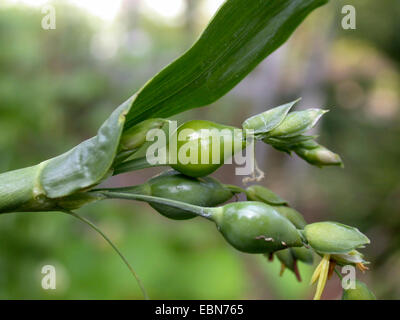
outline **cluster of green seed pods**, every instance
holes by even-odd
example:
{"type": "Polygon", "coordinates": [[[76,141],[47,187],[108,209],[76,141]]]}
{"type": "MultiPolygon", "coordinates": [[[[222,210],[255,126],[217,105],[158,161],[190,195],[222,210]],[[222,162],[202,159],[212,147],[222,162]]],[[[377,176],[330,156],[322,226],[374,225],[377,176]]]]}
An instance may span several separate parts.
{"type": "MultiPolygon", "coordinates": [[[[236,186],[223,184],[209,175],[222,166],[227,159],[246,148],[250,139],[261,140],[279,150],[289,153],[294,152],[309,163],[317,166],[342,165],[340,157],[316,142],[314,136],[305,135],[327,111],[319,109],[289,112],[297,100],[249,118],[238,128],[201,120],[187,122],[178,127],[168,142],[168,162],[164,164],[172,168],[140,185],[122,188],[92,190],[92,196],[104,199],[115,198],[144,201],[165,217],[176,220],[185,220],[200,216],[212,221],[225,240],[233,247],[241,252],[264,255],[270,259],[276,256],[282,265],[281,273],[286,269],[291,270],[301,282],[298,263],[313,264],[315,253],[323,258],[316,269],[311,282],[319,281],[315,298],[320,299],[326,280],[336,265],[353,265],[364,271],[366,262],[358,250],[370,242],[368,238],[355,228],[334,222],[320,222],[308,224],[301,213],[289,206],[288,202],[264,186],[253,185],[245,189],[236,186]],[[234,197],[238,192],[246,195],[247,201],[225,203],[234,197]],[[175,154],[175,162],[170,159],[175,154]],[[183,160],[189,158],[195,162],[183,160]]],[[[161,119],[151,119],[138,124],[123,135],[114,169],[114,174],[150,167],[143,158],[130,159],[131,155],[146,143],[146,131],[163,127],[168,121],[161,119]]],[[[356,291],[345,291],[343,296],[346,300],[356,296],[367,296],[364,286],[358,283],[356,291]]]]}
{"type": "MultiPolygon", "coordinates": [[[[313,252],[323,257],[312,278],[312,282],[319,281],[316,298],[319,299],[329,274],[336,265],[353,265],[364,271],[366,262],[360,252],[356,250],[369,243],[368,238],[355,228],[334,222],[320,222],[307,224],[303,216],[296,210],[288,206],[287,202],[267,188],[257,185],[251,186],[246,189],[229,185],[224,185],[215,179],[209,177],[205,178],[192,178],[175,171],[169,170],[141,185],[131,187],[112,189],[99,189],[93,192],[99,193],[105,198],[119,198],[146,201],[161,214],[171,219],[182,220],[200,216],[214,222],[218,230],[230,245],[241,252],[257,254],[263,254],[269,258],[276,256],[282,264],[281,275],[285,269],[291,270],[300,282],[301,278],[298,267],[298,262],[313,264],[313,252]],[[221,205],[239,192],[243,192],[249,201],[233,202],[221,205]]],[[[347,298],[356,295],[355,291],[345,293],[347,298]]]]}
{"type": "Polygon", "coordinates": [[[328,111],[325,110],[313,108],[302,111],[296,111],[289,113],[290,109],[295,105],[298,100],[292,102],[265,112],[259,115],[254,116],[244,122],[243,127],[246,129],[252,129],[256,134],[257,138],[272,146],[278,150],[291,154],[292,151],[309,163],[316,166],[342,166],[342,162],[340,156],[336,154],[314,141],[315,136],[304,135],[305,132],[313,128],[321,117],[328,111]]]}
{"type": "Polygon", "coordinates": [[[168,152],[164,163],[144,164],[146,159],[143,158],[125,161],[132,154],[132,150],[136,150],[144,144],[147,131],[161,127],[169,121],[161,119],[149,119],[125,132],[121,140],[120,154],[117,158],[124,160],[116,162],[115,175],[125,172],[152,166],[167,165],[188,176],[195,177],[204,177],[214,172],[233,156],[244,149],[253,140],[260,140],[270,145],[276,149],[290,154],[294,152],[310,164],[321,167],[323,166],[342,165],[341,157],[314,141],[315,136],[304,135],[305,132],[313,128],[319,120],[327,111],[315,108],[299,111],[289,112],[298,100],[269,110],[265,112],[251,117],[242,123],[242,128],[224,125],[209,121],[199,120],[188,121],[177,128],[169,138],[169,142],[166,148],[168,152]]]}
{"type": "Polygon", "coordinates": [[[290,247],[299,247],[303,245],[301,235],[294,225],[271,206],[261,202],[249,201],[229,203],[218,207],[212,207],[233,197],[233,193],[213,179],[203,180],[184,177],[180,174],[164,174],[143,185],[128,188],[108,189],[100,189],[93,192],[103,195],[108,198],[119,198],[145,201],[151,204],[158,212],[172,219],[188,219],[197,215],[202,216],[214,222],[217,228],[229,244],[240,251],[248,253],[272,253],[290,247]],[[185,187],[191,190],[200,190],[204,191],[203,195],[190,193],[185,187]],[[218,193],[211,192],[210,186],[215,186],[219,189],[218,193]],[[200,203],[207,206],[200,206],[193,203],[200,203]],[[165,181],[166,186],[162,186],[165,181]],[[164,197],[155,197],[162,195],[164,197]],[[179,201],[173,200],[179,198],[179,201]]]}
{"type": "MultiPolygon", "coordinates": [[[[264,202],[274,207],[274,209],[278,211],[278,213],[287,219],[299,230],[303,230],[307,224],[302,214],[296,210],[288,206],[288,202],[273,192],[271,190],[259,185],[254,185],[249,187],[245,190],[246,196],[248,200],[264,202]]],[[[304,247],[289,248],[274,253],[281,263],[281,276],[285,269],[291,270],[295,275],[298,281],[301,281],[301,278],[298,267],[297,262],[300,261],[307,264],[312,264],[314,259],[312,251],[304,247]]],[[[273,256],[269,254],[268,259],[272,260],[273,256]]]]}

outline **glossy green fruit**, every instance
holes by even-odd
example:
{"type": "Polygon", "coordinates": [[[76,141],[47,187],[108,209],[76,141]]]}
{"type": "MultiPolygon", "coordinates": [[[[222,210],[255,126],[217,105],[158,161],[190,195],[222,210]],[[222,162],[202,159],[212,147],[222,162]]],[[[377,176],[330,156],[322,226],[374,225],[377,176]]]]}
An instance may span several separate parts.
{"type": "Polygon", "coordinates": [[[139,194],[125,190],[97,190],[92,193],[95,195],[107,199],[123,199],[144,201],[153,204],[160,204],[171,207],[188,211],[212,221],[216,223],[217,228],[228,242],[235,248],[240,251],[250,253],[272,253],[276,251],[291,247],[299,247],[303,246],[302,237],[299,230],[287,219],[278,213],[273,207],[263,203],[250,201],[230,203],[220,207],[205,207],[189,204],[181,201],[139,194]]]}
{"type": "MultiPolygon", "coordinates": [[[[234,193],[227,189],[217,180],[211,177],[197,178],[189,177],[175,171],[171,170],[151,179],[142,185],[128,188],[113,189],[116,191],[128,192],[179,201],[190,204],[207,207],[213,207],[223,203],[232,198],[234,193]]],[[[150,203],[150,205],[161,214],[171,219],[178,220],[190,219],[196,217],[197,215],[189,211],[157,203],[150,203]]]]}
{"type": "Polygon", "coordinates": [[[225,161],[232,157],[235,153],[245,148],[246,146],[245,138],[242,134],[242,130],[234,127],[222,125],[208,121],[198,120],[194,120],[185,123],[179,127],[171,138],[178,143],[174,146],[170,141],[169,148],[169,165],[174,169],[188,176],[195,177],[203,177],[209,175],[223,165],[225,161]]]}
{"type": "Polygon", "coordinates": [[[356,280],[356,287],[355,289],[351,289],[343,290],[342,300],[376,300],[376,297],[373,292],[371,292],[368,288],[366,284],[360,281],[356,280]]]}
{"type": "Polygon", "coordinates": [[[270,253],[290,247],[298,247],[303,245],[298,231],[292,223],[277,212],[272,206],[259,202],[253,202],[243,202],[231,203],[219,208],[215,208],[211,217],[216,223],[219,230],[227,241],[238,250],[249,253],[270,253]]]}
{"type": "MultiPolygon", "coordinates": [[[[182,174],[176,174],[162,176],[151,179],[148,183],[151,188],[151,195],[157,197],[166,198],[204,207],[213,207],[225,202],[233,197],[234,194],[229,190],[224,188],[222,184],[212,177],[196,178],[189,177],[182,174]]],[[[179,220],[189,219],[195,217],[196,215],[188,211],[182,210],[159,204],[149,204],[157,211],[167,217],[172,219],[179,220]]]]}

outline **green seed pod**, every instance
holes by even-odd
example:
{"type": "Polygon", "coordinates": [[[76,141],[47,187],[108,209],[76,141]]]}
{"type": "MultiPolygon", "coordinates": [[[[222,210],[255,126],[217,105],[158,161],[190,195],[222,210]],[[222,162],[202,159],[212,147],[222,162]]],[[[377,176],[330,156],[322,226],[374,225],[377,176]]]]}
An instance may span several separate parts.
{"type": "Polygon", "coordinates": [[[283,199],[270,190],[262,186],[257,185],[253,185],[253,186],[248,187],[245,192],[246,192],[246,196],[249,201],[258,201],[266,203],[273,206],[284,205],[288,205],[287,201],[283,199]]]}
{"type": "Polygon", "coordinates": [[[211,217],[216,223],[219,230],[231,245],[240,251],[251,253],[269,253],[284,249],[288,247],[298,247],[303,245],[302,240],[299,233],[295,227],[290,221],[279,214],[273,207],[261,202],[239,202],[228,204],[215,210],[211,217]]]}
{"type": "Polygon", "coordinates": [[[307,224],[302,214],[300,213],[296,210],[290,207],[284,206],[278,206],[274,207],[279,213],[293,223],[297,229],[304,229],[304,228],[307,224]]]}
{"type": "Polygon", "coordinates": [[[280,125],[269,132],[268,136],[272,137],[276,137],[285,138],[297,136],[314,127],[322,115],[329,111],[313,108],[302,111],[296,111],[289,114],[280,125]]]}
{"type": "Polygon", "coordinates": [[[313,255],[310,249],[303,247],[294,247],[283,250],[277,251],[275,254],[281,263],[282,264],[281,269],[280,275],[282,276],[285,270],[288,269],[294,273],[298,281],[301,282],[301,276],[298,267],[298,261],[301,261],[307,264],[313,264],[313,255]]]}
{"type": "Polygon", "coordinates": [[[111,199],[120,199],[137,200],[169,206],[191,212],[203,217],[216,223],[217,228],[228,242],[235,248],[240,251],[248,253],[270,253],[290,247],[299,247],[303,246],[303,242],[301,234],[290,221],[279,214],[272,206],[259,202],[240,202],[230,203],[223,206],[214,208],[197,206],[174,200],[137,194],[133,194],[128,192],[115,192],[107,190],[93,191],[95,196],[111,199]]]}
{"type": "Polygon", "coordinates": [[[272,130],[278,126],[283,122],[291,108],[301,99],[297,100],[278,107],[276,107],[260,114],[251,117],[244,121],[242,125],[243,129],[248,130],[253,130],[254,134],[257,135],[261,134],[265,134],[272,130]]]}
{"type": "Polygon", "coordinates": [[[246,146],[245,138],[242,130],[234,127],[222,125],[208,121],[197,120],[187,122],[180,126],[171,138],[178,142],[175,148],[172,144],[169,147],[169,163],[172,168],[188,176],[195,177],[203,177],[209,175],[223,165],[225,161],[232,157],[237,152],[243,150],[246,146]]]}
{"type": "Polygon", "coordinates": [[[293,149],[296,154],[303,159],[309,163],[320,167],[325,166],[343,166],[342,160],[338,154],[336,154],[312,140],[311,141],[307,141],[303,143],[293,149]]]}
{"type": "MultiPolygon", "coordinates": [[[[152,179],[148,182],[151,188],[151,195],[157,197],[166,198],[200,206],[213,207],[227,201],[233,197],[233,193],[225,188],[224,188],[222,184],[212,177],[196,178],[188,177],[182,174],[174,174],[170,175],[157,177],[152,179]]],[[[190,212],[183,210],[169,207],[164,205],[156,204],[151,204],[152,207],[159,212],[169,218],[179,220],[194,218],[196,215],[190,212]]]]}
{"type": "Polygon", "coordinates": [[[355,289],[351,289],[343,290],[342,300],[376,300],[376,297],[372,291],[370,291],[365,283],[358,280],[356,280],[356,287],[355,289]]]}
{"type": "Polygon", "coordinates": [[[312,250],[305,247],[292,247],[294,248],[290,248],[293,256],[295,259],[309,265],[313,264],[314,258],[312,250]]]}
{"type": "Polygon", "coordinates": [[[304,143],[314,139],[318,136],[300,135],[296,136],[287,138],[282,138],[268,137],[263,139],[263,142],[270,145],[276,149],[280,151],[287,152],[285,153],[291,154],[291,151],[297,147],[301,146],[304,143]]]}
{"type": "Polygon", "coordinates": [[[262,186],[254,185],[247,188],[245,192],[248,201],[259,201],[271,205],[283,216],[293,223],[297,228],[303,230],[307,223],[301,213],[292,208],[288,207],[288,202],[280,197],[270,190],[262,186]]]}
{"type": "Polygon", "coordinates": [[[337,254],[346,253],[370,243],[370,240],[356,228],[348,226],[335,222],[320,222],[316,223],[310,224],[304,228],[303,234],[310,246],[319,253],[324,254],[337,254]]]}
{"type": "MultiPolygon", "coordinates": [[[[291,248],[287,248],[289,249],[280,250],[276,252],[275,253],[276,256],[281,263],[287,268],[292,271],[295,271],[296,265],[295,266],[296,261],[292,254],[291,248]]],[[[281,276],[283,273],[283,269],[281,272],[281,276]]]]}
{"type": "Polygon", "coordinates": [[[294,257],[291,250],[293,248],[290,248],[282,250],[275,252],[276,256],[283,266],[282,266],[280,275],[282,276],[285,269],[286,268],[290,270],[295,273],[299,281],[300,281],[298,275],[296,259],[294,257]]]}
{"type": "MultiPolygon", "coordinates": [[[[234,193],[227,189],[218,181],[212,177],[196,178],[189,177],[171,170],[153,178],[141,185],[128,188],[113,189],[116,191],[128,192],[180,201],[186,203],[200,206],[211,207],[221,204],[232,198],[234,193]]],[[[157,203],[150,203],[150,206],[163,215],[171,219],[178,220],[190,219],[196,217],[197,215],[189,211],[157,203]]]]}
{"type": "Polygon", "coordinates": [[[159,129],[165,124],[167,120],[163,119],[156,118],[152,119],[145,120],[139,123],[123,133],[120,142],[120,151],[134,150],[142,146],[146,141],[146,136],[148,132],[153,129],[159,129]]]}

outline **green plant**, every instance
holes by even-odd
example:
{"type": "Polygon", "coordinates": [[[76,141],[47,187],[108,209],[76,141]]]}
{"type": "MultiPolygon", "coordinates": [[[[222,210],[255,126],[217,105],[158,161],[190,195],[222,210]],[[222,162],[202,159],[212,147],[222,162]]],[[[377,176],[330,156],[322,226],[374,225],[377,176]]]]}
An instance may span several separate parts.
{"type": "MultiPolygon", "coordinates": [[[[88,203],[108,199],[122,199],[146,201],[162,214],[173,219],[188,219],[197,215],[213,221],[229,244],[241,251],[249,253],[271,254],[275,253],[286,267],[296,272],[296,261],[311,262],[308,247],[324,257],[313,278],[319,280],[316,298],[320,297],[332,262],[340,264],[357,264],[360,268],[364,268],[362,256],[354,249],[369,242],[367,238],[354,229],[329,223],[307,225],[300,214],[287,206],[287,202],[265,189],[252,186],[246,190],[236,186],[224,185],[207,176],[220,167],[227,158],[242,150],[254,139],[261,141],[289,154],[293,152],[311,164],[316,166],[343,165],[340,157],[314,141],[316,137],[304,135],[306,131],[312,128],[326,111],[319,109],[289,112],[298,100],[254,116],[244,121],[241,129],[205,121],[188,121],[175,131],[175,137],[188,128],[195,132],[168,151],[177,154],[188,144],[201,149],[196,158],[212,160],[213,153],[220,152],[216,163],[184,163],[178,159],[177,163],[150,164],[145,157],[137,157],[138,151],[147,147],[146,135],[150,130],[168,127],[170,123],[166,118],[189,109],[200,107],[214,102],[230,90],[266,57],[283,43],[310,12],[327,2],[327,0],[306,0],[262,1],[228,0],[220,9],[200,38],[189,51],[150,80],[145,86],[116,109],[100,128],[96,136],[83,142],[66,153],[31,167],[0,174],[0,213],[52,211],[65,212],[85,222],[101,234],[123,256],[107,237],[89,221],[73,212],[88,203]],[[143,185],[114,189],[95,189],[99,184],[114,175],[155,165],[169,165],[181,173],[168,173],[150,180],[143,185]],[[205,138],[199,132],[204,129],[227,129],[232,139],[216,145],[210,136],[205,138]],[[235,194],[243,191],[251,201],[222,204],[235,194]],[[332,239],[327,242],[321,234],[327,226],[333,228],[332,239]],[[194,192],[201,193],[201,197],[192,197],[194,192]],[[235,137],[240,141],[235,145],[235,137]]],[[[130,264],[123,258],[134,275],[138,279],[130,264]]]]}
{"type": "MultiPolygon", "coordinates": [[[[149,180],[145,183],[137,186],[123,188],[107,189],[110,191],[124,193],[138,194],[168,199],[173,200],[182,201],[186,203],[202,206],[211,207],[224,203],[233,197],[235,193],[222,185],[219,181],[211,177],[197,178],[186,176],[173,170],[169,170],[149,180]]],[[[179,220],[192,219],[197,215],[188,211],[173,207],[155,203],[150,203],[151,206],[161,214],[171,219],[179,220]]]]}

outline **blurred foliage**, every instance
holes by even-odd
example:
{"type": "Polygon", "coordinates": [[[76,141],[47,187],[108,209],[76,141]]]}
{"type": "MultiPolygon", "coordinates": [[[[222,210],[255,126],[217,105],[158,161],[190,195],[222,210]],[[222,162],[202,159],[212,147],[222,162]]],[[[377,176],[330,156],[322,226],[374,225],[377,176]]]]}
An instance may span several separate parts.
{"type": "MultiPolygon", "coordinates": [[[[250,115],[301,96],[305,104],[316,101],[321,104],[312,106],[332,109],[319,127],[320,141],[343,157],[346,169],[330,168],[319,170],[270,149],[258,159],[267,176],[265,184],[286,198],[311,221],[334,220],[359,227],[373,241],[365,253],[371,263],[369,273],[362,277],[379,298],[400,298],[400,169],[400,118],[400,47],[399,24],[400,2],[393,0],[340,1],[334,1],[311,16],[284,47],[264,63],[234,90],[213,106],[178,115],[179,120],[199,118],[237,125],[250,115]],[[352,3],[357,9],[357,30],[343,30],[340,25],[341,6],[352,3]]],[[[57,1],[57,29],[45,31],[39,26],[44,15],[28,6],[0,6],[0,172],[34,164],[67,150],[92,135],[109,113],[166,64],[182,53],[196,37],[207,21],[203,15],[196,13],[202,3],[198,0],[187,9],[187,19],[177,24],[165,24],[137,10],[137,1],[125,1],[117,22],[108,26],[79,9],[57,1]]],[[[308,283],[312,268],[300,265],[304,283],[298,284],[290,272],[279,278],[279,262],[269,263],[263,257],[241,254],[230,248],[207,221],[169,221],[143,204],[113,201],[90,205],[80,212],[95,221],[117,244],[141,277],[152,299],[167,299],[289,299],[310,298],[308,283]]],[[[141,295],[129,272],[107,244],[84,225],[60,213],[2,215],[0,221],[0,299],[140,299],[141,295]],[[46,291],[41,288],[41,267],[47,264],[56,265],[58,290],[46,291]]],[[[155,172],[150,170],[114,178],[113,184],[124,185],[141,183],[155,172]]],[[[226,166],[215,175],[226,183],[240,183],[240,178],[233,176],[232,166],[226,166]]],[[[336,298],[341,295],[337,281],[331,281],[325,298],[336,298]]]]}

